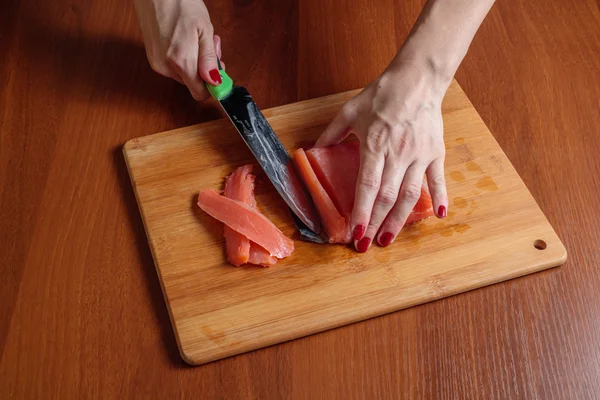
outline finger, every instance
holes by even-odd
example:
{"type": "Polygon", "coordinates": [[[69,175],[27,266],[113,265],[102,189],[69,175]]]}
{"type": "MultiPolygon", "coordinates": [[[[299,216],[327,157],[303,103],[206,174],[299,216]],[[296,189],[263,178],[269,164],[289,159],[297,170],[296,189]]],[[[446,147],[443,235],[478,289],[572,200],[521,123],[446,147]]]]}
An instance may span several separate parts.
{"type": "MultiPolygon", "coordinates": [[[[407,165],[402,165],[400,160],[388,157],[385,162],[381,185],[374,203],[372,213],[370,217],[370,221],[365,234],[366,237],[373,238],[377,235],[380,227],[390,212],[397,201],[400,189],[407,167],[407,165]]],[[[392,238],[389,233],[386,235],[380,235],[378,241],[380,245],[387,245],[392,238]]]]}
{"type": "Polygon", "coordinates": [[[192,30],[185,30],[177,28],[174,34],[173,44],[169,49],[167,56],[168,61],[173,73],[177,75],[188,88],[193,97],[197,100],[202,100],[208,97],[208,92],[205,87],[204,83],[198,74],[198,47],[196,31],[192,30]]]}
{"type": "Polygon", "coordinates": [[[214,35],[213,38],[215,51],[217,56],[219,59],[219,61],[222,57],[221,39],[218,35],[214,35]]]}
{"type": "Polygon", "coordinates": [[[444,218],[447,216],[448,206],[447,188],[446,186],[444,170],[444,158],[442,157],[433,161],[429,166],[426,171],[429,190],[432,198],[435,213],[438,218],[444,218]]]}
{"type": "Polygon", "coordinates": [[[348,136],[352,118],[351,113],[347,106],[343,106],[334,119],[316,141],[315,146],[318,147],[323,147],[338,144],[348,136]]]}
{"type": "Polygon", "coordinates": [[[375,200],[379,191],[385,161],[383,155],[366,150],[366,145],[361,151],[361,156],[360,165],[356,188],[356,192],[351,221],[351,225],[353,228],[353,239],[355,239],[355,247],[359,252],[363,252],[367,251],[371,243],[373,236],[369,237],[365,236],[366,228],[369,224],[375,200]]]}
{"type": "MultiPolygon", "coordinates": [[[[216,86],[221,84],[222,80],[218,70],[218,66],[215,40],[211,26],[203,29],[200,33],[197,44],[198,48],[197,69],[200,76],[204,81],[216,86]]],[[[218,40],[220,43],[220,38],[218,40]]]]}
{"type": "Polygon", "coordinates": [[[379,231],[379,235],[378,242],[386,246],[393,242],[395,238],[401,230],[416,204],[421,195],[421,188],[423,184],[423,179],[426,167],[424,165],[414,162],[406,171],[400,190],[398,199],[379,231]]]}

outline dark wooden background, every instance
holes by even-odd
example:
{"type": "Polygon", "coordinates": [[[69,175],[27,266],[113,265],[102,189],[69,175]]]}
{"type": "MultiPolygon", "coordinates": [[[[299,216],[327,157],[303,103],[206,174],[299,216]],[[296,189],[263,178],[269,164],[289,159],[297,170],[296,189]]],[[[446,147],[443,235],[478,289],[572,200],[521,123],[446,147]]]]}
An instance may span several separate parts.
{"type": "MultiPolygon", "coordinates": [[[[598,0],[499,0],[484,23],[456,76],[569,250],[569,261],[562,267],[196,368],[187,367],[180,359],[120,148],[130,138],[219,118],[212,103],[195,104],[185,88],[152,72],[146,60],[132,2],[121,0],[1,0],[0,19],[0,399],[11,398],[306,398],[310,399],[449,398],[511,399],[522,398],[600,398],[600,14],[598,0]]],[[[223,37],[223,57],[232,76],[249,87],[259,105],[264,108],[361,87],[378,75],[401,44],[421,9],[422,1],[361,0],[208,1],[216,31],[223,37]]]]}

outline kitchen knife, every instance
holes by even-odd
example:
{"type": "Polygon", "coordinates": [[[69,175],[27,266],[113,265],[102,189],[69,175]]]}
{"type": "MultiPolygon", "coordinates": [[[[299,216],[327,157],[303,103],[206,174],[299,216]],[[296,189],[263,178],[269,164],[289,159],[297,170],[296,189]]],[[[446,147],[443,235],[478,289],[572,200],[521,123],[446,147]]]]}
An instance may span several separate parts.
{"type": "Polygon", "coordinates": [[[327,242],[323,232],[318,214],[310,197],[302,185],[293,167],[291,158],[281,143],[266,119],[253,100],[246,88],[234,85],[232,80],[222,68],[219,61],[219,70],[222,80],[221,85],[215,86],[206,83],[207,88],[213,98],[217,100],[235,127],[278,192],[289,207],[295,224],[303,239],[318,243],[323,243],[327,242]]]}

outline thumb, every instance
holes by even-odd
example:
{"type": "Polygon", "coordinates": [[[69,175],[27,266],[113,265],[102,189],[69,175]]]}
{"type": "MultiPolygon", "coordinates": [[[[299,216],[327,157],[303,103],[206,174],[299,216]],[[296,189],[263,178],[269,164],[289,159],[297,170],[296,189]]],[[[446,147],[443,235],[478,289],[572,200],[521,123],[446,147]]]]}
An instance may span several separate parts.
{"type": "Polygon", "coordinates": [[[221,43],[221,39],[218,35],[214,35],[213,39],[214,43],[214,47],[218,58],[222,63],[222,54],[221,43]]]}
{"type": "Polygon", "coordinates": [[[350,132],[351,116],[346,106],[345,105],[316,141],[315,147],[323,147],[338,144],[348,136],[350,132]]]}
{"type": "Polygon", "coordinates": [[[203,80],[213,85],[218,85],[222,83],[222,80],[218,70],[218,66],[217,57],[215,49],[216,45],[215,40],[211,32],[204,30],[199,38],[198,61],[198,73],[203,80]]]}

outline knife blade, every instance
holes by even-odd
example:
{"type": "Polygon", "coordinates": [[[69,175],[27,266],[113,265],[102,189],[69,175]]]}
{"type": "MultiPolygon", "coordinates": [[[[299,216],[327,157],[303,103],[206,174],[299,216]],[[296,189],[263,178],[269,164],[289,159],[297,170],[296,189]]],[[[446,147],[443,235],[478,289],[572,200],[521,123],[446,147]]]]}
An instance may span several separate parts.
{"type": "Polygon", "coordinates": [[[326,243],[327,239],[324,235],[315,206],[298,177],[293,166],[291,158],[268,122],[245,87],[234,85],[232,80],[221,67],[219,61],[219,72],[222,78],[222,83],[218,86],[206,85],[212,97],[216,99],[272,183],[279,194],[288,205],[297,229],[304,240],[319,243],[326,243]]]}

